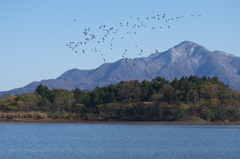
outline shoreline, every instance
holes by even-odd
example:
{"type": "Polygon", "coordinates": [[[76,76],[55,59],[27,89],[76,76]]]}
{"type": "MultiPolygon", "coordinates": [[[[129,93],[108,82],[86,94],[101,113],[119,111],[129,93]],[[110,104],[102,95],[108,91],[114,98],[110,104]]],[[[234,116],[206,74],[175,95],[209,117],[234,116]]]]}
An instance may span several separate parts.
{"type": "Polygon", "coordinates": [[[240,121],[238,122],[212,122],[201,120],[195,120],[177,121],[117,121],[113,120],[109,121],[97,120],[85,120],[67,119],[19,119],[15,118],[17,119],[13,119],[1,120],[0,118],[0,123],[50,123],[48,124],[55,123],[70,123],[89,124],[145,124],[165,125],[240,125],[240,121]]]}

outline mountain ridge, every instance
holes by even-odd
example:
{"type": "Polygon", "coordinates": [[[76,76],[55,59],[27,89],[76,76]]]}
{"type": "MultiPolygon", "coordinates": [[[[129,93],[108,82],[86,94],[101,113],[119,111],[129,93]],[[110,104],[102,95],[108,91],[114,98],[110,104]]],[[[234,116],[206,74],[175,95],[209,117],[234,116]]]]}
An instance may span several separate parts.
{"type": "Polygon", "coordinates": [[[117,83],[124,80],[133,80],[137,79],[141,81],[144,80],[151,80],[157,76],[163,77],[169,80],[173,80],[175,77],[180,78],[183,76],[188,76],[193,75],[211,77],[216,76],[225,83],[232,87],[239,89],[240,87],[240,57],[220,51],[216,51],[211,52],[204,47],[194,42],[188,41],[184,41],[164,52],[157,52],[147,57],[135,58],[131,60],[126,58],[124,58],[112,63],[105,63],[95,69],[85,70],[81,70],[76,68],[68,70],[55,79],[43,80],[39,82],[33,82],[21,88],[17,88],[9,91],[4,91],[0,92],[0,96],[7,93],[16,94],[27,92],[34,92],[36,87],[40,84],[47,85],[50,89],[61,88],[71,90],[77,88],[90,90],[95,88],[97,86],[103,86],[117,83]]]}

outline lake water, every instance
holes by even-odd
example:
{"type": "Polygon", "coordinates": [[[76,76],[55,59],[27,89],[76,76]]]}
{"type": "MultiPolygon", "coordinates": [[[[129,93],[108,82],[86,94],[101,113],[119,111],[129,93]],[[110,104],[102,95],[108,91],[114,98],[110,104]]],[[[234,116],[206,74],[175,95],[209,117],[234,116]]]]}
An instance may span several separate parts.
{"type": "Polygon", "coordinates": [[[178,125],[161,125],[121,124],[75,124],[71,123],[65,124],[43,124],[21,123],[0,123],[0,159],[193,159],[240,159],[240,126],[234,125],[178,125]]]}

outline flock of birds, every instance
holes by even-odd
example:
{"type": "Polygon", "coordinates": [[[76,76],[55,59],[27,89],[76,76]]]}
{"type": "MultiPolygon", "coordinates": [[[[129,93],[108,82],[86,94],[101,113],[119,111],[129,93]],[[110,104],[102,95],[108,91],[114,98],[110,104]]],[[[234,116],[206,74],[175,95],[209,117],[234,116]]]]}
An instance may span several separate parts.
{"type": "MultiPolygon", "coordinates": [[[[128,21],[119,23],[118,27],[109,26],[105,25],[101,25],[96,28],[100,31],[97,32],[102,34],[99,34],[101,35],[95,34],[91,31],[95,29],[89,27],[84,29],[82,32],[82,37],[84,38],[80,41],[75,41],[69,42],[65,45],[68,47],[75,53],[80,53],[85,54],[90,52],[99,53],[101,56],[104,62],[106,62],[106,58],[104,55],[105,49],[104,51],[101,49],[103,45],[106,46],[104,47],[109,46],[109,51],[113,51],[114,49],[115,42],[121,40],[119,41],[126,39],[127,37],[137,35],[141,28],[146,28],[151,30],[162,29],[166,28],[169,29],[171,28],[170,24],[167,22],[171,21],[176,20],[183,18],[184,18],[184,16],[180,16],[168,18],[167,19],[166,14],[159,14],[152,16],[143,18],[130,16],[128,21]],[[165,23],[159,23],[161,22],[159,21],[163,22],[165,23]],[[89,45],[87,45],[91,43],[93,44],[89,45]]],[[[121,57],[125,59],[126,66],[128,67],[133,66],[137,66],[136,65],[131,58],[126,58],[126,56],[128,52],[128,48],[124,48],[122,51],[121,57]]],[[[134,45],[134,48],[138,49],[138,55],[141,57],[144,52],[143,48],[141,48],[137,45],[134,45]]],[[[190,17],[201,17],[201,15],[190,15],[190,17]]],[[[73,19],[74,22],[77,22],[77,19],[73,19]]],[[[157,48],[154,52],[158,53],[157,48]]],[[[145,63],[146,67],[149,64],[145,63]]],[[[147,73],[147,70],[145,69],[145,73],[147,73]]],[[[153,53],[150,54],[153,55],[153,53]]]]}

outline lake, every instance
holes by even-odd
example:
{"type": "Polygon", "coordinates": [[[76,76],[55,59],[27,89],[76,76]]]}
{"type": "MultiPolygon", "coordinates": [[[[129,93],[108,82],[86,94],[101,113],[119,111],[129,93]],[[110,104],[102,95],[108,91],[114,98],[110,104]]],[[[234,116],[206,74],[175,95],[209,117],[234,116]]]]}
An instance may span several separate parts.
{"type": "Polygon", "coordinates": [[[59,124],[53,123],[49,124],[15,123],[0,123],[0,159],[57,159],[189,159],[235,159],[239,159],[240,153],[240,125],[165,125],[143,124],[103,124],[69,123],[59,124]]]}

